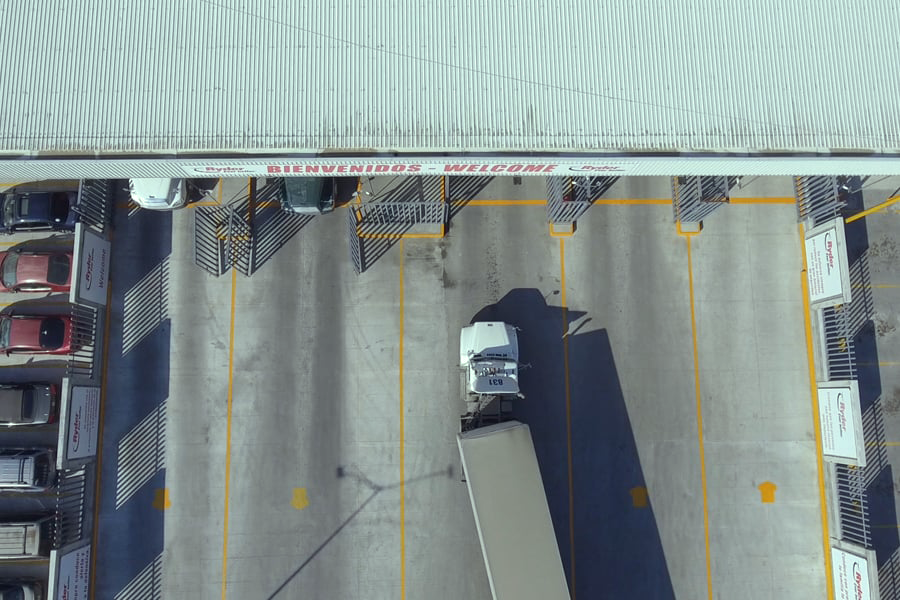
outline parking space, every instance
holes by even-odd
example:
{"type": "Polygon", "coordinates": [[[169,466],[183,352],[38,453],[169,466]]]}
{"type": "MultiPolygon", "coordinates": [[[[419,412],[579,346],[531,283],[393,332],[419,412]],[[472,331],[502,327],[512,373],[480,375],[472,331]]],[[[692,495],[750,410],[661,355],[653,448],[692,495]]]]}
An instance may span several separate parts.
{"type": "MultiPolygon", "coordinates": [[[[666,178],[621,178],[580,221],[574,237],[550,237],[538,179],[487,178],[447,189],[459,195],[445,238],[396,240],[372,268],[357,276],[346,254],[346,222],[340,213],[308,218],[249,278],[234,270],[216,278],[193,265],[191,210],[152,214],[145,210],[120,221],[116,293],[124,296],[112,309],[126,327],[150,302],[128,302],[137,289],[155,289],[166,310],[131,349],[111,345],[110,413],[104,435],[103,496],[119,497],[129,463],[121,447],[149,418],[166,425],[147,446],[164,455],[119,506],[102,499],[98,562],[122,567],[98,578],[98,593],[114,595],[161,565],[155,581],[166,597],[490,598],[489,589],[454,440],[462,403],[457,366],[458,329],[473,320],[500,319],[521,326],[522,391],[513,416],[530,423],[564,565],[578,597],[708,597],[743,598],[751,588],[767,597],[786,597],[781,577],[797,582],[805,597],[824,597],[824,557],[800,282],[800,246],[794,211],[781,180],[746,182],[740,201],[715,212],[697,237],[676,234],[666,178]],[[145,532],[145,547],[130,548],[112,537],[122,526],[145,532]],[[164,264],[157,286],[145,283],[164,264]],[[775,484],[774,501],[768,500],[766,482],[775,484]]],[[[217,195],[252,205],[247,180],[225,180],[217,195]]]]}

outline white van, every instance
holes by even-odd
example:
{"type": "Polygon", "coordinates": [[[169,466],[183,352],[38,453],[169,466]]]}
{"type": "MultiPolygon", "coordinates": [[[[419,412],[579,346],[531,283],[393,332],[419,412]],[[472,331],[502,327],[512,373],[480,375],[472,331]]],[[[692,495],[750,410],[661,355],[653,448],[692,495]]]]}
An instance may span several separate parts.
{"type": "Polygon", "coordinates": [[[49,557],[52,543],[52,536],[53,516],[46,516],[34,521],[0,522],[0,560],[46,557],[49,557]]]}
{"type": "Polygon", "coordinates": [[[0,448],[0,491],[15,491],[34,492],[45,491],[55,485],[56,474],[53,450],[43,448],[23,449],[19,448],[0,448]]]}
{"type": "Polygon", "coordinates": [[[141,179],[129,179],[129,190],[131,199],[141,208],[155,210],[171,210],[183,207],[187,202],[186,179],[165,179],[143,178],[141,179]]]}

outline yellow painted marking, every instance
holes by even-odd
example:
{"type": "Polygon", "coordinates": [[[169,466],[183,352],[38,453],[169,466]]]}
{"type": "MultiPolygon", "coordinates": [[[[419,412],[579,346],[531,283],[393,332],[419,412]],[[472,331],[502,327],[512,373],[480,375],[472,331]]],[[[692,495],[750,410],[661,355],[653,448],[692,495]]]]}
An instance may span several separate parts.
{"type": "Polygon", "coordinates": [[[846,351],[847,347],[847,343],[846,338],[839,338],[838,342],[838,346],[839,350],[843,352],[846,351]]]}
{"type": "Polygon", "coordinates": [[[638,508],[646,508],[648,505],[648,495],[647,488],[643,486],[637,486],[630,489],[629,492],[632,498],[633,507],[638,508]]]}
{"type": "Polygon", "coordinates": [[[444,236],[444,228],[442,224],[441,231],[437,233],[422,234],[408,233],[367,233],[358,229],[358,237],[362,239],[419,239],[440,238],[444,236]]]}
{"type": "Polygon", "coordinates": [[[878,212],[887,207],[899,201],[900,201],[900,196],[895,196],[889,198],[885,201],[871,208],[862,211],[845,219],[845,223],[850,223],[863,218],[871,214],[878,212]]]}
{"type": "Polygon", "coordinates": [[[676,231],[678,235],[688,237],[692,236],[697,235],[702,231],[702,221],[698,226],[698,231],[686,231],[682,229],[681,221],[676,221],[676,231]]]}
{"type": "Polygon", "coordinates": [[[168,488],[160,488],[155,490],[154,499],[152,504],[155,509],[160,510],[165,510],[171,507],[171,503],[168,488]]]}
{"type": "MultiPolygon", "coordinates": [[[[823,457],[823,451],[819,413],[818,396],[818,387],[815,369],[813,339],[810,311],[806,253],[802,252],[803,257],[801,279],[803,305],[804,313],[804,322],[807,350],[807,358],[813,418],[814,422],[813,428],[816,442],[818,480],[820,503],[820,511],[823,539],[823,549],[825,565],[826,600],[834,600],[834,588],[831,576],[832,571],[830,541],[828,522],[823,457]]],[[[799,223],[798,230],[801,240],[805,239],[803,225],[799,223]]]]}
{"type": "Polygon", "coordinates": [[[758,488],[761,494],[761,503],[775,503],[775,493],[777,489],[777,485],[769,481],[767,481],[760,484],[758,488]]]}
{"type": "Polygon", "coordinates": [[[302,510],[309,506],[309,501],[306,488],[293,488],[291,504],[292,507],[298,510],[302,510]]]}
{"type": "Polygon", "coordinates": [[[479,200],[455,200],[450,203],[453,206],[510,206],[545,205],[547,201],[544,199],[523,199],[519,200],[503,199],[481,199],[479,200]]]}
{"type": "Polygon", "coordinates": [[[601,205],[669,205],[673,202],[671,198],[649,198],[645,199],[633,198],[617,198],[601,199],[603,198],[595,200],[594,204],[601,205]]]}
{"type": "Polygon", "coordinates": [[[854,283],[851,288],[858,289],[889,289],[900,288],[900,284],[866,284],[854,283]]]}
{"type": "Polygon", "coordinates": [[[735,204],[794,204],[796,201],[794,197],[744,197],[742,198],[730,198],[728,203],[735,204]]]}
{"type": "MultiPolygon", "coordinates": [[[[700,460],[703,510],[705,554],[708,596],[709,600],[713,600],[713,593],[711,573],[711,557],[709,535],[709,516],[707,486],[707,478],[705,468],[705,453],[703,431],[702,404],[700,386],[697,330],[693,284],[691,245],[691,234],[684,234],[687,250],[689,292],[693,350],[697,426],[698,444],[700,460]]],[[[680,222],[678,228],[680,234],[680,222]]]]}
{"type": "Polygon", "coordinates": [[[566,411],[567,455],[568,481],[569,507],[570,571],[570,585],[571,599],[575,600],[576,566],[576,560],[574,538],[574,495],[573,472],[572,436],[571,423],[571,400],[569,380],[569,365],[568,328],[565,270],[565,239],[559,239],[560,257],[560,276],[563,337],[564,379],[566,411]]]}
{"type": "Polygon", "coordinates": [[[558,224],[549,223],[549,233],[551,237],[573,237],[576,227],[575,223],[570,223],[567,230],[559,230],[555,228],[561,226],[558,224]]]}
{"type": "MultiPolygon", "coordinates": [[[[97,447],[95,456],[96,464],[95,479],[94,524],[92,542],[89,594],[91,600],[95,600],[96,588],[95,584],[96,568],[96,561],[98,542],[98,534],[99,528],[95,526],[99,521],[102,462],[102,455],[105,405],[108,376],[108,366],[109,334],[111,318],[111,305],[112,285],[107,285],[107,293],[103,342],[103,354],[101,372],[100,403],[98,417],[97,447]]],[[[112,242],[114,233],[110,231],[108,239],[112,242]]]]}
{"type": "Polygon", "coordinates": [[[398,359],[399,371],[399,452],[400,474],[400,505],[401,583],[401,600],[405,600],[406,594],[405,521],[405,423],[403,368],[404,346],[403,342],[404,338],[404,249],[402,238],[399,243],[400,264],[399,291],[399,323],[400,327],[398,359]]]}
{"type": "Polygon", "coordinates": [[[229,343],[227,402],[226,438],[225,461],[224,496],[223,552],[222,565],[222,583],[221,592],[222,600],[226,599],[228,534],[231,451],[232,412],[233,396],[234,335],[235,325],[235,306],[237,271],[232,268],[230,320],[229,343]]]}
{"type": "Polygon", "coordinates": [[[900,442],[896,442],[892,441],[888,442],[877,442],[871,441],[873,442],[867,442],[865,446],[872,447],[879,446],[883,447],[888,446],[900,446],[900,442]]]}

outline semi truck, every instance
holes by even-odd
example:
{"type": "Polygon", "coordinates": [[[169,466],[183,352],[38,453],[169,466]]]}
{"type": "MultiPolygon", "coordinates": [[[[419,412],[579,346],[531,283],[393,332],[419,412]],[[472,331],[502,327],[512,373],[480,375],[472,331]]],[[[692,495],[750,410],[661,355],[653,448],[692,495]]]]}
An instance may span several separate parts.
{"type": "Polygon", "coordinates": [[[518,331],[514,326],[500,321],[474,323],[462,328],[460,335],[460,362],[465,410],[460,419],[460,430],[457,437],[464,479],[467,485],[492,595],[495,600],[569,600],[569,593],[529,427],[512,419],[514,400],[523,398],[519,384],[519,358],[518,331]]]}
{"type": "Polygon", "coordinates": [[[468,489],[493,600],[569,600],[570,596],[529,427],[517,421],[510,420],[459,432],[457,438],[464,476],[468,489]]]}
{"type": "Polygon", "coordinates": [[[461,430],[465,431],[488,422],[501,422],[512,410],[512,399],[523,397],[519,387],[519,352],[517,330],[513,325],[496,322],[477,322],[462,328],[460,335],[460,363],[465,411],[461,418],[461,430]]]}

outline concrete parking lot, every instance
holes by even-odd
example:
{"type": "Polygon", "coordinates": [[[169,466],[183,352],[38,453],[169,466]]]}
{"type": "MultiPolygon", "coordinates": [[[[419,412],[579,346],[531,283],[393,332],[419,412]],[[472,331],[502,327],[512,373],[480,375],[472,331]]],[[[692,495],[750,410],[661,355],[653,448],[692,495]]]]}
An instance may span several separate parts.
{"type": "MultiPolygon", "coordinates": [[[[248,278],[233,270],[214,278],[192,262],[192,207],[172,213],[119,212],[113,282],[121,341],[111,347],[98,563],[97,597],[124,597],[139,585],[159,585],[164,597],[490,598],[490,594],[455,444],[461,401],[457,368],[459,328],[475,319],[504,319],[521,327],[523,399],[514,415],[531,426],[565,569],[577,597],[590,598],[825,597],[825,561],[800,278],[802,254],[789,180],[755,180],[734,191],[736,201],[708,217],[699,236],[678,235],[672,217],[667,178],[622,178],[580,221],[573,237],[549,236],[542,179],[482,178],[450,182],[453,218],[443,239],[390,240],[365,272],[356,276],[348,257],[345,211],[289,222],[272,255],[248,278]],[[137,460],[122,452],[123,440],[151,428],[138,486],[122,499],[123,469],[137,460]],[[141,544],[126,543],[122,530],[134,531],[141,544]]],[[[226,180],[216,197],[240,202],[250,191],[246,180],[226,180]]]]}

